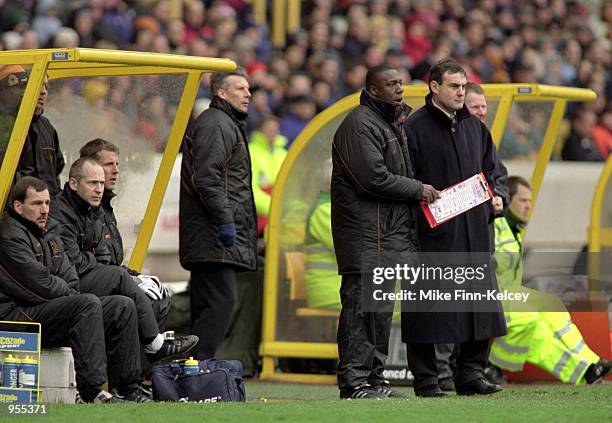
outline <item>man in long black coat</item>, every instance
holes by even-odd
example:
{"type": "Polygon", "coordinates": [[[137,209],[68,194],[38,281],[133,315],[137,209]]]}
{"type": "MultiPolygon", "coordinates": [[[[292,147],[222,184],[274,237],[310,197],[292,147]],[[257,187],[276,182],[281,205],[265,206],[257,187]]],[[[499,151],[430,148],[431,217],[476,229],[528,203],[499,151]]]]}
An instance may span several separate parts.
{"type": "MultiPolygon", "coordinates": [[[[430,70],[430,94],[425,98],[426,104],[406,121],[406,129],[411,155],[415,169],[415,178],[431,185],[438,189],[443,189],[483,172],[490,186],[494,188],[493,175],[495,167],[495,148],[490,134],[485,125],[469,113],[464,104],[466,74],[459,64],[450,59],[444,59],[430,70]]],[[[435,360],[434,343],[457,343],[459,348],[455,381],[458,394],[488,394],[501,390],[500,386],[488,384],[484,379],[483,371],[487,361],[491,338],[506,334],[505,324],[501,307],[494,304],[496,312],[465,312],[461,310],[442,313],[420,312],[408,312],[402,314],[402,340],[407,343],[409,365],[415,377],[414,389],[416,394],[422,396],[445,396],[438,386],[435,360]]],[[[494,250],[488,224],[494,217],[492,202],[486,202],[432,229],[428,224],[424,214],[420,213],[418,229],[421,252],[462,253],[481,253],[484,258],[494,250]]],[[[495,288],[495,282],[492,278],[490,289],[495,288]]]]}
{"type": "Polygon", "coordinates": [[[211,90],[213,97],[209,108],[198,117],[183,143],[179,213],[179,254],[181,265],[191,272],[190,288],[191,304],[191,332],[201,337],[195,354],[199,360],[213,358],[217,349],[223,340],[230,320],[236,297],[236,271],[255,271],[257,262],[257,223],[251,183],[251,165],[245,129],[250,95],[248,80],[242,71],[231,73],[215,73],[211,78],[211,90]]]}
{"type": "Polygon", "coordinates": [[[341,398],[358,399],[400,396],[390,389],[383,376],[384,364],[387,354],[392,312],[374,312],[362,303],[362,294],[370,272],[368,258],[378,263],[386,261],[382,255],[393,255],[392,259],[409,256],[417,251],[416,210],[419,200],[432,201],[439,195],[433,187],[414,179],[402,123],[411,109],[402,101],[403,91],[399,72],[390,66],[378,66],[369,71],[366,77],[366,88],[361,92],[360,105],[348,114],[336,132],[332,145],[331,217],[332,232],[339,272],[342,276],[340,293],[342,306],[338,329],[339,362],[337,375],[341,398]]]}

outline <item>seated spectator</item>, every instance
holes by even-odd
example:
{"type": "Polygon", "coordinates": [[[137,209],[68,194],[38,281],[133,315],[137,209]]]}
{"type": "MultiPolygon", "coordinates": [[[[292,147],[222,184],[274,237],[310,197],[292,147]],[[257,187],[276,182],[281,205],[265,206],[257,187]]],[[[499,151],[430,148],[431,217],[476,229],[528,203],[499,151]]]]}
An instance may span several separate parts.
{"type": "Polygon", "coordinates": [[[161,333],[150,300],[145,293],[144,286],[141,290],[126,269],[109,264],[111,255],[105,239],[106,231],[104,227],[104,210],[100,208],[104,190],[105,176],[103,168],[94,159],[82,158],[73,163],[69,172],[69,179],[63,190],[57,197],[57,204],[52,210],[52,217],[60,222],[62,241],[66,249],[67,256],[75,267],[79,278],[81,291],[94,294],[100,297],[108,295],[123,295],[133,300],[137,308],[140,340],[148,359],[152,362],[189,351],[198,342],[198,336],[172,337],[170,332],[161,333]]]}
{"type": "Polygon", "coordinates": [[[249,149],[251,160],[253,194],[257,213],[258,225],[258,234],[262,235],[268,219],[272,190],[278,173],[287,154],[284,146],[287,142],[287,138],[279,134],[279,125],[277,120],[273,115],[262,119],[251,135],[249,143],[249,149]]]}
{"type": "MultiPolygon", "coordinates": [[[[586,383],[591,384],[599,381],[612,371],[612,362],[602,359],[587,346],[579,330],[573,323],[569,314],[563,307],[561,302],[554,298],[557,312],[509,311],[506,306],[504,313],[506,318],[508,334],[494,340],[489,358],[490,363],[497,367],[486,369],[489,378],[500,383],[500,368],[510,371],[520,371],[527,361],[551,373],[563,382],[577,385],[586,383]]],[[[508,180],[510,200],[507,216],[495,219],[495,257],[497,262],[496,273],[500,289],[527,290],[521,287],[523,272],[521,231],[526,226],[531,206],[531,187],[525,179],[512,175],[508,180]]],[[[549,301],[548,296],[530,289],[531,298],[549,301]]]]}
{"type": "Polygon", "coordinates": [[[570,135],[565,142],[561,153],[563,160],[574,161],[603,161],[604,159],[601,153],[598,145],[593,136],[593,130],[596,123],[596,116],[594,112],[583,107],[579,107],[572,115],[570,119],[571,129],[570,135]]]}
{"type": "Polygon", "coordinates": [[[306,234],[306,263],[305,284],[308,307],[335,310],[341,310],[340,294],[341,277],[338,273],[338,269],[333,242],[331,224],[331,209],[330,186],[332,165],[328,160],[325,167],[324,183],[307,221],[306,234]]]}
{"type": "Polygon", "coordinates": [[[139,349],[137,312],[133,300],[121,295],[106,295],[99,298],[95,295],[79,292],[79,280],[75,267],[70,262],[64,250],[58,222],[49,218],[50,194],[45,182],[30,176],[20,179],[11,191],[11,203],[0,224],[0,320],[23,322],[25,316],[31,321],[40,323],[42,327],[42,348],[71,347],[73,352],[78,394],[82,402],[113,403],[126,401],[149,402],[139,393],[140,364],[137,358],[139,349]],[[110,389],[116,389],[120,395],[112,395],[102,388],[107,379],[110,389]]]}

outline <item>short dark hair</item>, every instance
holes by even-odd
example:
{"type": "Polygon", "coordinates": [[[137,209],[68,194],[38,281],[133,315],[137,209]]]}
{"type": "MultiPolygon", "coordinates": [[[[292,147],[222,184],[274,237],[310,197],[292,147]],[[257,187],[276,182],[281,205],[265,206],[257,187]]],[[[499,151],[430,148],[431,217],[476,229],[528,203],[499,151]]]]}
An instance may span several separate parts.
{"type": "Polygon", "coordinates": [[[84,176],[83,172],[83,168],[86,163],[90,163],[96,166],[100,166],[96,159],[92,157],[81,157],[74,162],[71,166],[69,172],[69,178],[76,178],[77,182],[81,180],[84,176]]]}
{"type": "Polygon", "coordinates": [[[11,198],[11,204],[15,201],[24,202],[27,197],[27,192],[28,188],[32,187],[37,192],[41,192],[48,189],[47,183],[35,177],[29,176],[25,176],[17,181],[13,187],[11,191],[10,200],[11,198]]]}
{"type": "Polygon", "coordinates": [[[507,185],[509,190],[510,200],[515,195],[518,190],[518,186],[521,185],[525,187],[531,191],[532,189],[531,185],[526,179],[518,175],[508,176],[507,185]]]}
{"type": "Polygon", "coordinates": [[[226,85],[227,78],[233,76],[239,76],[244,78],[248,80],[245,70],[241,67],[237,67],[236,71],[230,72],[217,72],[212,74],[210,82],[210,87],[211,95],[215,96],[219,89],[223,89],[226,85]]]}
{"type": "Polygon", "coordinates": [[[446,58],[441,60],[437,63],[430,69],[429,78],[429,85],[431,88],[431,82],[436,81],[440,86],[443,82],[443,77],[446,73],[453,74],[460,73],[467,77],[467,75],[463,67],[455,60],[451,58],[446,58]]]}
{"type": "Polygon", "coordinates": [[[485,94],[483,89],[479,84],[472,82],[467,82],[466,86],[465,87],[465,95],[467,96],[468,93],[473,93],[479,95],[483,95],[485,94]]]}
{"type": "Polygon", "coordinates": [[[83,145],[79,151],[80,158],[87,157],[97,159],[98,153],[101,151],[109,151],[115,153],[119,156],[119,151],[118,147],[114,144],[108,141],[101,138],[97,138],[90,141],[83,145]]]}
{"type": "Polygon", "coordinates": [[[390,65],[383,64],[383,65],[376,66],[369,70],[366,75],[365,82],[365,86],[366,90],[373,85],[377,85],[380,75],[385,72],[392,70],[398,70],[390,65]]]}

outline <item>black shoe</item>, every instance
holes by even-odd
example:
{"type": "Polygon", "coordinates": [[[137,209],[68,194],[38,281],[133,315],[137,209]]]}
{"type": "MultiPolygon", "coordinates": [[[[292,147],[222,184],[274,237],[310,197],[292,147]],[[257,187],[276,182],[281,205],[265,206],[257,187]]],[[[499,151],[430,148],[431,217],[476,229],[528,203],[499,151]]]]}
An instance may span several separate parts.
{"type": "Polygon", "coordinates": [[[612,361],[601,359],[596,363],[591,364],[587,370],[584,376],[585,381],[589,384],[598,383],[602,381],[604,377],[605,377],[612,372],[612,361]]]}
{"type": "Polygon", "coordinates": [[[171,358],[185,353],[190,350],[198,343],[199,339],[196,335],[180,336],[174,337],[173,332],[170,335],[167,331],[164,335],[166,337],[161,348],[155,353],[146,353],[147,358],[151,363],[155,363],[161,360],[171,358]]]}
{"type": "Polygon", "coordinates": [[[508,383],[506,379],[503,377],[503,373],[501,369],[494,365],[489,363],[487,367],[485,368],[484,373],[486,380],[491,383],[500,385],[508,383]]]}
{"type": "Polygon", "coordinates": [[[154,400],[147,395],[147,391],[140,387],[131,393],[119,397],[126,402],[137,403],[150,403],[154,400]]]}
{"type": "MultiPolygon", "coordinates": [[[[89,403],[100,404],[107,404],[124,403],[125,401],[123,398],[117,395],[114,395],[102,389],[89,403]]],[[[77,404],[83,404],[88,403],[83,400],[77,391],[75,402],[77,404]]]]}
{"type": "Polygon", "coordinates": [[[475,380],[461,386],[457,387],[456,391],[458,395],[487,395],[504,390],[500,386],[496,384],[492,384],[488,382],[483,378],[480,378],[475,380]]]}
{"type": "Polygon", "coordinates": [[[340,398],[343,399],[383,399],[388,397],[378,391],[378,389],[373,387],[368,384],[359,386],[353,389],[341,390],[340,393],[340,398]]]}
{"type": "Polygon", "coordinates": [[[447,392],[451,392],[455,391],[455,385],[453,380],[450,376],[446,378],[440,379],[438,381],[438,385],[441,390],[447,392]]]}
{"type": "Polygon", "coordinates": [[[437,384],[435,385],[428,385],[423,388],[419,389],[415,389],[415,394],[417,397],[432,398],[440,398],[447,397],[447,394],[441,390],[437,384]]]}
{"type": "Polygon", "coordinates": [[[396,390],[392,390],[391,387],[390,383],[387,381],[383,381],[381,384],[375,387],[376,390],[387,398],[407,398],[407,395],[401,392],[396,390]]]}

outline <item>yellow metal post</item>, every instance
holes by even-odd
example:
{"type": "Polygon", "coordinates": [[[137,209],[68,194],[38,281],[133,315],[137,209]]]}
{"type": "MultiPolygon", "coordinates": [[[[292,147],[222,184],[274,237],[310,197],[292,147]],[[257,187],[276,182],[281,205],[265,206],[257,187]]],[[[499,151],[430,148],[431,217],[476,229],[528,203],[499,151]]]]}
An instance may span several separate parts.
{"type": "Polygon", "coordinates": [[[301,11],[301,5],[300,0],[287,0],[288,9],[287,12],[287,29],[288,33],[293,33],[300,29],[301,11]]]}
{"type": "Polygon", "coordinates": [[[266,24],[266,0],[252,0],[254,14],[256,23],[262,26],[266,24]]]}
{"type": "Polygon", "coordinates": [[[495,116],[490,130],[493,141],[495,145],[498,149],[503,135],[508,117],[512,104],[513,97],[507,94],[501,96],[495,116]]]}
{"type": "Polygon", "coordinates": [[[178,154],[189,118],[192,107],[196,97],[201,77],[201,72],[194,71],[189,73],[177,110],[175,120],[168,138],[168,143],[165,149],[142,223],[130,260],[130,268],[140,271],[146,255],[172,171],[177,154],[178,154]]]}
{"type": "Polygon", "coordinates": [[[272,17],[272,41],[275,47],[284,47],[285,44],[286,32],[287,7],[286,0],[274,0],[273,4],[272,17]]]}

